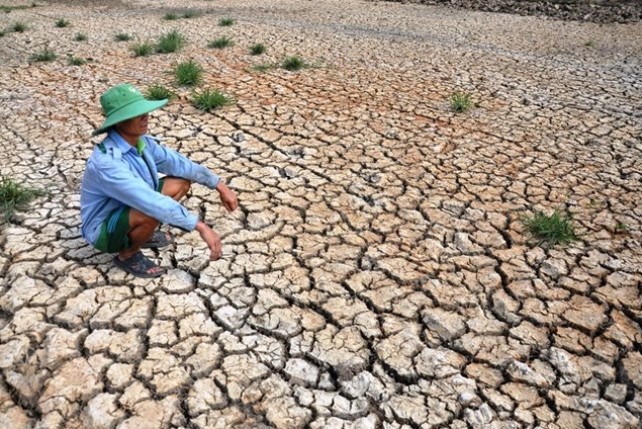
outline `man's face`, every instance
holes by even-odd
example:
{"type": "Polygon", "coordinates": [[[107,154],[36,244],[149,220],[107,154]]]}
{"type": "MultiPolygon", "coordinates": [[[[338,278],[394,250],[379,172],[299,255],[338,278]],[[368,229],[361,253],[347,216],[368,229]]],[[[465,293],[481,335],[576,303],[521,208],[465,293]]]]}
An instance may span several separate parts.
{"type": "Polygon", "coordinates": [[[148,123],[149,115],[145,114],[120,123],[116,125],[118,131],[123,134],[134,136],[139,136],[147,133],[148,127],[148,123]]]}

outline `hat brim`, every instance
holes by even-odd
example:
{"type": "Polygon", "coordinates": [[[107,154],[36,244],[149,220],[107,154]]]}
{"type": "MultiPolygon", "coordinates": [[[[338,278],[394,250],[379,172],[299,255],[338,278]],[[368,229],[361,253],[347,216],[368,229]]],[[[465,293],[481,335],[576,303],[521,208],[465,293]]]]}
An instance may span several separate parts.
{"type": "Polygon", "coordinates": [[[96,135],[106,131],[107,129],[116,124],[142,115],[158,109],[164,106],[168,103],[169,99],[151,101],[145,99],[141,99],[125,106],[108,116],[100,127],[91,134],[96,135]]]}

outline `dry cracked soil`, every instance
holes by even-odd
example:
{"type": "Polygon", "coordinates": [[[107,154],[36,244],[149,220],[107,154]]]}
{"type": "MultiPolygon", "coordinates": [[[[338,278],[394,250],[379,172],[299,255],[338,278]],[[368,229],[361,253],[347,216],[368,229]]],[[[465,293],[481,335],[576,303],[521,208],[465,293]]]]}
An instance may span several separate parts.
{"type": "Polygon", "coordinates": [[[25,32],[6,31],[0,42],[0,173],[48,192],[0,227],[0,425],[1,429],[150,428],[406,429],[417,428],[639,428],[642,417],[642,207],[642,23],[604,25],[450,9],[443,6],[356,1],[218,0],[55,2],[0,13],[1,28],[26,23],[25,32]],[[215,194],[196,184],[184,202],[221,232],[225,256],[211,263],[198,235],[168,228],[177,238],[169,250],[146,252],[170,271],[163,279],[137,280],[112,266],[112,256],[96,252],[79,233],[79,185],[86,159],[97,141],[90,133],[103,120],[97,99],[106,88],[125,81],[145,89],[158,82],[174,89],[178,97],[151,117],[151,135],[221,174],[239,195],[241,210],[227,215],[215,194]],[[580,240],[564,246],[547,246],[530,239],[522,220],[537,210],[570,212],[580,240]],[[216,88],[234,98],[234,104],[206,113],[191,107],[192,90],[174,84],[173,65],[192,58],[206,70],[197,91],[216,88]],[[134,57],[129,47],[174,29],[187,36],[188,44],[178,53],[134,57]],[[466,113],[452,112],[448,98],[457,91],[471,94],[475,106],[466,113]],[[299,55],[311,66],[293,73],[277,66],[288,55],[299,55]],[[29,57],[47,47],[59,56],[54,62],[32,62],[29,57]],[[235,45],[224,49],[209,49],[209,40],[228,35],[235,45]],[[252,43],[265,43],[268,52],[252,57],[247,50],[252,43]],[[165,13],[198,12],[198,16],[167,21],[165,13]],[[83,66],[68,65],[67,55],[88,60],[83,66]],[[133,41],[116,42],[116,33],[129,33],[133,41]],[[221,17],[236,19],[231,27],[218,26],[221,17]],[[54,23],[63,17],[71,24],[59,29],[54,23]]]}

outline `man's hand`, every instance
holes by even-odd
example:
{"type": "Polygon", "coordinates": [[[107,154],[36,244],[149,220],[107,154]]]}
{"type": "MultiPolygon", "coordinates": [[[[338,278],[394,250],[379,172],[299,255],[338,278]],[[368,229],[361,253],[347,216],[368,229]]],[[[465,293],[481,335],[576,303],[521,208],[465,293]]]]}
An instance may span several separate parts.
{"type": "Polygon", "coordinates": [[[204,242],[207,244],[210,250],[210,259],[215,260],[219,259],[222,255],[222,244],[219,235],[202,221],[198,221],[196,225],[196,229],[199,233],[204,242]]]}
{"type": "Polygon", "coordinates": [[[238,200],[236,194],[230,189],[220,180],[216,188],[220,195],[221,201],[226,209],[231,212],[238,208],[238,200]]]}

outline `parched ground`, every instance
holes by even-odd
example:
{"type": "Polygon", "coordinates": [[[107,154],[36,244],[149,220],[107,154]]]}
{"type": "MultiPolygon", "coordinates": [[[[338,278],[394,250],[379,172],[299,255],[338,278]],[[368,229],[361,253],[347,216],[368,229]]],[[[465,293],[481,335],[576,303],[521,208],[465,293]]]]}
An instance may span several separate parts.
{"type": "Polygon", "coordinates": [[[639,428],[642,417],[642,105],[642,24],[602,25],[448,9],[444,7],[344,0],[134,1],[116,2],[61,2],[0,14],[1,29],[21,20],[29,26],[24,33],[7,32],[0,40],[0,174],[49,191],[2,228],[0,238],[0,428],[346,428],[639,428]],[[111,265],[112,256],[96,253],[79,235],[79,186],[86,158],[92,149],[91,132],[102,120],[97,97],[110,86],[125,81],[145,88],[157,82],[173,87],[172,65],[193,58],[206,68],[201,88],[221,89],[237,103],[208,114],[190,107],[191,88],[176,88],[179,98],[152,116],[151,131],[169,145],[221,174],[239,194],[241,208],[234,215],[225,213],[215,193],[196,185],[185,204],[205,217],[223,236],[224,258],[212,263],[197,234],[173,230],[177,242],[168,250],[150,254],[171,272],[162,280],[136,280],[111,265]],[[529,241],[521,220],[535,211],[569,210],[580,238],[575,244],[547,248],[529,241]],[[126,31],[139,42],[152,39],[178,28],[190,41],[180,53],[137,58],[113,35],[126,31]],[[296,54],[314,66],[298,72],[251,70],[296,54]],[[469,92],[477,104],[469,113],[451,112],[449,97],[456,91],[469,92]],[[28,57],[48,46],[60,56],[54,63],[28,63],[28,57]],[[206,48],[207,42],[224,35],[234,38],[235,46],[221,50],[206,48]],[[165,12],[200,11],[200,17],[165,22],[165,12]],[[269,47],[265,55],[249,56],[247,46],[259,42],[269,47]],[[67,66],[67,55],[93,59],[84,66],[67,66]],[[218,27],[221,16],[237,19],[232,27],[218,27]],[[70,20],[70,28],[55,28],[58,18],[70,20]],[[88,41],[73,41],[78,32],[86,34],[88,41]]]}

